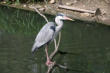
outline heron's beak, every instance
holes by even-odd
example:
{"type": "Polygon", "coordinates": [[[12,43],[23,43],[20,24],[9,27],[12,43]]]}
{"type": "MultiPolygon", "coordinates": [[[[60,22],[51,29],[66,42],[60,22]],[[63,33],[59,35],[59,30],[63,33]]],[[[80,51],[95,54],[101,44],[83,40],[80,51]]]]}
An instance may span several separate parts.
{"type": "Polygon", "coordinates": [[[64,16],[64,17],[65,20],[76,21],[66,16],[64,16]]]}

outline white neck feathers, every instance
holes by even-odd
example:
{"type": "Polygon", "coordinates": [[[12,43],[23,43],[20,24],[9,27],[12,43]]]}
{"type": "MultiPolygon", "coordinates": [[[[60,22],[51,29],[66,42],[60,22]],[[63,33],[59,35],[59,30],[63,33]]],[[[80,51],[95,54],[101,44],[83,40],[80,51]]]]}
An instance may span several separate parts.
{"type": "Polygon", "coordinates": [[[56,30],[58,32],[59,32],[63,26],[63,21],[60,19],[56,17],[55,20],[56,25],[57,23],[56,30]]]}

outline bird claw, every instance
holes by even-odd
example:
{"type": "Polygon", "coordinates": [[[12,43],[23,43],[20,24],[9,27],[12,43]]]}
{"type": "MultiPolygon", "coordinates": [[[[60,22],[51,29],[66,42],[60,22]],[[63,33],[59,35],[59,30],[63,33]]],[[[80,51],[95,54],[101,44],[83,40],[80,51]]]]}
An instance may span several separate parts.
{"type": "Polygon", "coordinates": [[[46,64],[46,66],[51,66],[55,64],[55,62],[49,61],[47,61],[46,64]]]}

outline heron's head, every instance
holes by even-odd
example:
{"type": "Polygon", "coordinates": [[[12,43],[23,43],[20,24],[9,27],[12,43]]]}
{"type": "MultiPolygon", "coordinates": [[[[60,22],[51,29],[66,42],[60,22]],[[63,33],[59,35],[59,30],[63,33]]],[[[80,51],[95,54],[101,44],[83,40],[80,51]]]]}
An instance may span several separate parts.
{"type": "Polygon", "coordinates": [[[60,20],[71,20],[72,22],[72,19],[68,17],[64,14],[63,13],[59,13],[59,15],[58,13],[55,19],[60,20]]]}

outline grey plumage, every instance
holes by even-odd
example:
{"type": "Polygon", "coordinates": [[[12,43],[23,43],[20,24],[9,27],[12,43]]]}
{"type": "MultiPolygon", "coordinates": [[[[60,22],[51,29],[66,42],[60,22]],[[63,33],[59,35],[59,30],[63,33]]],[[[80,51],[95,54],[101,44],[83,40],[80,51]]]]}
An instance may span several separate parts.
{"type": "Polygon", "coordinates": [[[61,13],[59,14],[55,17],[55,23],[53,22],[49,22],[42,27],[42,28],[36,37],[34,44],[32,48],[32,52],[34,52],[34,51],[39,49],[41,47],[46,44],[48,45],[48,43],[54,39],[60,31],[62,29],[63,25],[63,20],[73,20],[69,18],[64,15],[64,14],[61,13]],[[57,25],[56,26],[56,24],[57,24],[57,25]]]}
{"type": "Polygon", "coordinates": [[[36,37],[34,44],[32,48],[32,52],[34,52],[36,49],[36,51],[42,46],[45,44],[50,42],[54,37],[54,33],[56,28],[54,27],[56,26],[54,22],[47,22],[49,23],[45,24],[36,37]]]}
{"type": "Polygon", "coordinates": [[[63,14],[61,13],[59,14],[55,17],[55,23],[53,22],[49,22],[42,27],[42,28],[36,37],[34,44],[32,48],[32,53],[36,52],[34,51],[37,50],[44,45],[45,45],[45,48],[46,58],[47,59],[46,64],[48,66],[50,66],[54,64],[54,61],[53,63],[49,57],[48,52],[49,41],[50,43],[58,34],[62,28],[63,26],[63,20],[71,20],[73,19],[69,18],[63,14]]]}

